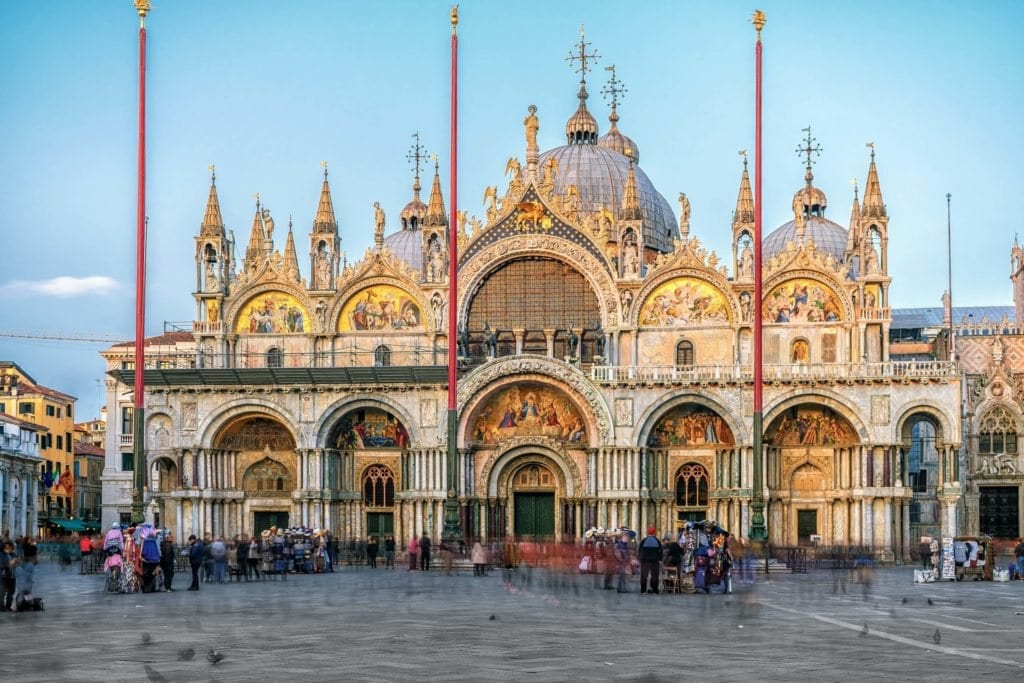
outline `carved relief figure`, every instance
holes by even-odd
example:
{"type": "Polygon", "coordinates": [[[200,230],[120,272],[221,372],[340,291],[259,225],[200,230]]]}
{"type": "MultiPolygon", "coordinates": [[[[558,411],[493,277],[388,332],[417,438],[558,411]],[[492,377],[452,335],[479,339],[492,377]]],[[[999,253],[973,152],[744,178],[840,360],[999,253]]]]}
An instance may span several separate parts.
{"type": "Polygon", "coordinates": [[[649,294],[641,309],[640,316],[640,324],[644,326],[663,327],[680,327],[691,324],[700,324],[726,322],[730,320],[729,308],[724,296],[719,290],[703,280],[684,276],[662,284],[649,294]]]}
{"type": "Polygon", "coordinates": [[[528,108],[528,115],[524,120],[527,150],[538,150],[537,135],[539,128],[539,120],[536,115],[537,107],[531,104],[528,108]]]}
{"type": "Polygon", "coordinates": [[[727,423],[717,414],[705,407],[693,404],[685,404],[671,410],[659,420],[648,438],[648,447],[671,447],[702,446],[709,444],[722,444],[731,445],[735,443],[734,437],[727,423]]]}
{"type": "Polygon", "coordinates": [[[314,288],[323,290],[331,288],[331,277],[332,265],[331,253],[329,247],[323,242],[321,242],[316,257],[315,280],[315,284],[314,288]]]}
{"type": "Polygon", "coordinates": [[[376,285],[363,290],[349,299],[343,308],[338,320],[338,331],[394,330],[422,329],[422,315],[419,307],[408,293],[397,287],[390,285],[376,285]]]}
{"type": "Polygon", "coordinates": [[[764,300],[764,321],[769,322],[782,323],[797,322],[801,323],[814,322],[829,322],[841,320],[841,306],[838,298],[833,292],[816,281],[804,279],[790,281],[776,287],[764,300]]]}
{"type": "Polygon", "coordinates": [[[375,210],[374,216],[375,226],[375,235],[383,236],[386,222],[385,213],[378,202],[374,202],[373,206],[375,210]]]}
{"type": "Polygon", "coordinates": [[[432,296],[430,301],[433,312],[434,330],[439,331],[443,330],[444,302],[440,292],[435,292],[432,296]]]}
{"type": "Polygon", "coordinates": [[[472,426],[471,441],[481,444],[494,444],[515,436],[543,436],[572,443],[585,443],[586,430],[581,414],[568,398],[557,390],[534,383],[522,383],[495,393],[478,409],[470,422],[472,426]]]}
{"type": "Polygon", "coordinates": [[[793,341],[791,353],[791,362],[798,364],[805,364],[810,362],[810,351],[808,342],[803,339],[793,341]]]}
{"type": "Polygon", "coordinates": [[[741,253],[738,266],[738,276],[742,278],[749,278],[753,277],[753,253],[749,242],[746,242],[743,247],[741,253]]]}
{"type": "Polygon", "coordinates": [[[319,330],[326,331],[327,328],[326,315],[328,307],[327,303],[322,298],[317,304],[315,310],[319,326],[319,330]]]}
{"type": "Polygon", "coordinates": [[[688,228],[690,220],[691,207],[690,202],[685,193],[680,192],[678,199],[680,206],[680,229],[685,232],[686,228],[688,228]]]}
{"type": "Polygon", "coordinates": [[[219,288],[219,280],[216,271],[216,262],[210,261],[206,261],[205,266],[205,287],[204,291],[209,292],[216,292],[219,288]]]}
{"type": "Polygon", "coordinates": [[[752,318],[752,297],[750,293],[744,290],[739,297],[742,320],[744,322],[750,322],[752,318]]]}
{"type": "Polygon", "coordinates": [[[482,334],[487,351],[487,356],[490,358],[495,358],[497,353],[497,332],[491,328],[488,322],[485,321],[482,334]]]}

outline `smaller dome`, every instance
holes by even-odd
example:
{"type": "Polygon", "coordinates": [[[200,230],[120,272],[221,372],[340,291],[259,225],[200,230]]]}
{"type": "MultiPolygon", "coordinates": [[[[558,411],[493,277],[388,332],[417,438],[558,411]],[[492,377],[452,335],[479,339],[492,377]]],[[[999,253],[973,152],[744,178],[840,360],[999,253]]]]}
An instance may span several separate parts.
{"type": "MultiPolygon", "coordinates": [[[[803,241],[812,240],[819,251],[831,254],[838,261],[844,261],[848,233],[846,229],[834,222],[822,217],[812,216],[806,220],[803,229],[803,241]]],[[[797,222],[793,220],[784,224],[767,235],[763,242],[763,255],[766,260],[772,258],[785,250],[787,243],[791,242],[797,245],[801,243],[797,222]]]]}
{"type": "Polygon", "coordinates": [[[419,200],[418,195],[404,207],[400,214],[400,220],[403,230],[414,230],[421,226],[427,214],[428,208],[426,204],[419,200]]]}
{"type": "Polygon", "coordinates": [[[600,137],[597,143],[599,146],[622,154],[633,161],[634,165],[639,163],[639,153],[635,142],[619,130],[614,120],[608,133],[600,137]]]}
{"type": "Polygon", "coordinates": [[[404,229],[387,236],[384,240],[384,246],[399,259],[403,261],[415,270],[421,270],[423,265],[422,244],[422,232],[418,227],[414,229],[404,229]]]}
{"type": "Polygon", "coordinates": [[[596,120],[587,109],[584,102],[581,101],[580,106],[567,122],[566,126],[567,144],[583,144],[587,143],[592,144],[597,141],[598,133],[598,125],[596,120]]]}

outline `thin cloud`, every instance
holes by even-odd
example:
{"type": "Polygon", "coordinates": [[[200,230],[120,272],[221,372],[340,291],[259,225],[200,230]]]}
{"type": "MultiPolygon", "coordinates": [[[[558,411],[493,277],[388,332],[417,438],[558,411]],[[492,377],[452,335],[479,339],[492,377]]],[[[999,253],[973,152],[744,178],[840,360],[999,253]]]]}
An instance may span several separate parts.
{"type": "Polygon", "coordinates": [[[32,294],[51,297],[66,298],[87,295],[107,295],[116,291],[120,285],[115,279],[105,276],[90,276],[82,277],[61,276],[50,279],[30,281],[26,280],[16,280],[3,285],[0,289],[6,292],[32,294]]]}

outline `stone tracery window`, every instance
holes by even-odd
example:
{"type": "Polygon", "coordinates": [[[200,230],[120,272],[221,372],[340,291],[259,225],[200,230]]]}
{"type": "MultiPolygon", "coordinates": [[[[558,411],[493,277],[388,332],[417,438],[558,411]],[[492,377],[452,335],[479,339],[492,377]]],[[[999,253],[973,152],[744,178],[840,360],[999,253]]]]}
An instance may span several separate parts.
{"type": "Polygon", "coordinates": [[[708,503],[708,474],[705,467],[697,463],[685,463],[679,470],[676,481],[676,505],[680,507],[706,507],[708,503]]]}
{"type": "Polygon", "coordinates": [[[363,484],[364,504],[368,507],[393,507],[395,487],[393,474],[389,467],[381,465],[372,465],[365,470],[363,477],[363,484]]]}
{"type": "Polygon", "coordinates": [[[1017,450],[1017,437],[1018,427],[1014,418],[1005,407],[997,405],[987,412],[981,422],[979,430],[979,454],[1015,454],[1017,450]]]}
{"type": "Polygon", "coordinates": [[[264,458],[248,468],[243,476],[243,490],[253,492],[263,496],[272,495],[289,495],[292,488],[293,478],[285,465],[271,458],[264,458]]]}
{"type": "Polygon", "coordinates": [[[516,474],[513,483],[516,488],[553,488],[555,484],[552,472],[545,467],[538,465],[529,465],[519,470],[516,474]]]}

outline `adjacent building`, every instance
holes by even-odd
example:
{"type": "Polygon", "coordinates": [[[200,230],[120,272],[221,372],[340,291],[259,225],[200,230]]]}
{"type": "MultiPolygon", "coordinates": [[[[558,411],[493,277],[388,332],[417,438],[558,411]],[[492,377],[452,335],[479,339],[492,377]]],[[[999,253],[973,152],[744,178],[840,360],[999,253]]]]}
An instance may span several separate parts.
{"type": "Polygon", "coordinates": [[[40,468],[42,460],[39,454],[39,436],[46,433],[46,428],[4,413],[0,413],[0,538],[17,538],[24,535],[35,535],[38,525],[38,509],[37,502],[40,468]]]}

